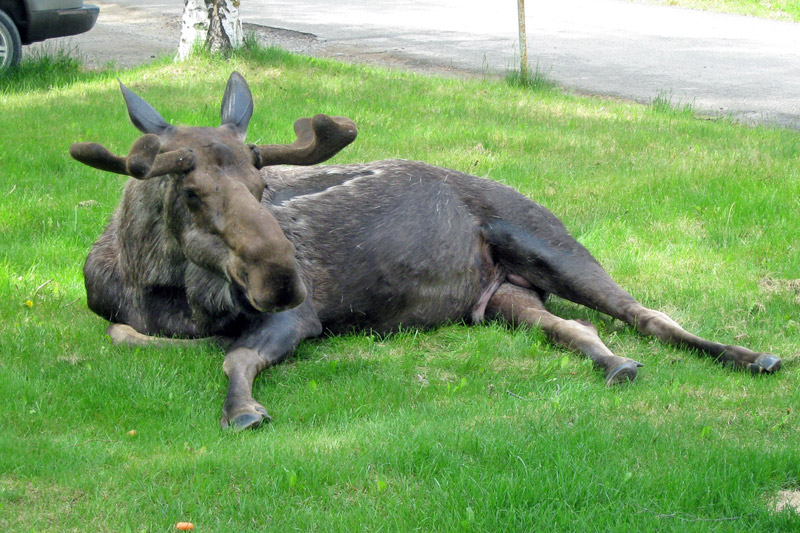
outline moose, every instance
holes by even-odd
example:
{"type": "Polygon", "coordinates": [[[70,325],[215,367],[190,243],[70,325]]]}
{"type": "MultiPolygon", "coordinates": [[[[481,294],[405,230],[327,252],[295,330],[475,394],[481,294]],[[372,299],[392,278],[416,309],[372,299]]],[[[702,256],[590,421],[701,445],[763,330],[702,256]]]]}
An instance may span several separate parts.
{"type": "Polygon", "coordinates": [[[362,164],[314,166],[332,157],[355,139],[358,128],[349,118],[320,115],[295,121],[296,142],[285,145],[244,144],[253,109],[253,98],[245,79],[236,71],[229,77],[222,102],[220,127],[178,127],[167,123],[151,105],[119,82],[132,124],[143,133],[124,158],[95,143],[73,143],[71,157],[91,167],[129,176],[119,205],[88,255],[83,271],[89,308],[112,323],[106,331],[114,343],[126,345],[190,344],[211,337],[225,346],[223,370],[230,382],[221,415],[221,427],[252,428],[272,419],[252,395],[253,381],[261,371],[286,359],[303,339],[355,330],[389,333],[401,328],[426,328],[458,320],[476,324],[488,317],[540,328],[558,345],[587,357],[603,371],[607,386],[635,380],[640,362],[611,353],[589,321],[558,318],[544,306],[550,293],[600,311],[664,342],[707,353],[717,361],[755,373],[773,373],[782,366],[777,356],[705,340],[688,332],[663,313],[643,306],[619,286],[550,211],[507,186],[453,170],[405,160],[388,160],[362,164]]]}

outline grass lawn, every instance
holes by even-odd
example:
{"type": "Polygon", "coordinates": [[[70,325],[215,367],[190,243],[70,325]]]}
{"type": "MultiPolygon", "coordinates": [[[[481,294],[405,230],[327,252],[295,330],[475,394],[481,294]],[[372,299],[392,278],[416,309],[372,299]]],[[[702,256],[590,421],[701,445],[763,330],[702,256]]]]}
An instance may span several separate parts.
{"type": "Polygon", "coordinates": [[[800,22],[800,1],[796,0],[633,0],[645,3],[675,6],[694,9],[752,16],[789,21],[800,22]]]}
{"type": "Polygon", "coordinates": [[[778,491],[800,489],[800,332],[800,139],[797,132],[697,119],[689,111],[519,88],[500,81],[445,80],[293,56],[275,51],[248,50],[227,61],[196,58],[184,64],[162,62],[125,72],[83,73],[63,58],[0,81],[0,398],[0,531],[170,531],[178,521],[193,521],[196,531],[262,530],[285,531],[786,531],[800,527],[796,512],[770,510],[778,491]],[[69,144],[90,139],[124,154],[138,135],[128,119],[115,79],[117,75],[174,123],[216,126],[224,84],[233,69],[247,77],[257,104],[248,142],[291,142],[293,120],[319,112],[352,117],[361,128],[358,140],[334,159],[337,164],[395,157],[424,160],[508,183],[553,210],[623,286],[647,306],[662,309],[698,335],[778,354],[785,366],[776,376],[756,377],[720,367],[712,360],[641,337],[620,323],[562,300],[549,304],[562,317],[592,319],[612,351],[645,363],[635,384],[610,390],[588,362],[551,346],[540,332],[489,323],[475,328],[457,325],[385,337],[363,334],[303,342],[294,360],[266,372],[256,381],[255,396],[275,418],[272,424],[253,432],[227,433],[217,426],[226,386],[220,349],[124,349],[111,346],[104,334],[106,323],[87,309],[80,267],[118,201],[125,178],[90,169],[68,158],[69,144]]]}

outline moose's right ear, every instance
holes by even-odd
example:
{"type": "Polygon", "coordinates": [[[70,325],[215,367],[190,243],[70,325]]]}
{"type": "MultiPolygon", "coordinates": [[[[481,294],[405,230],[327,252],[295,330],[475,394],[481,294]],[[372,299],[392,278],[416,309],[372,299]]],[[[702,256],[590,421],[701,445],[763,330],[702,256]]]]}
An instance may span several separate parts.
{"type": "Polygon", "coordinates": [[[248,85],[242,75],[234,71],[229,78],[223,98],[221,109],[221,125],[231,125],[244,143],[249,122],[253,114],[253,107],[254,107],[252,95],[248,85]]]}
{"type": "Polygon", "coordinates": [[[124,97],[130,118],[135,127],[143,133],[161,135],[174,127],[165,121],[157,111],[148,103],[129,89],[120,81],[120,88],[124,97]]]}

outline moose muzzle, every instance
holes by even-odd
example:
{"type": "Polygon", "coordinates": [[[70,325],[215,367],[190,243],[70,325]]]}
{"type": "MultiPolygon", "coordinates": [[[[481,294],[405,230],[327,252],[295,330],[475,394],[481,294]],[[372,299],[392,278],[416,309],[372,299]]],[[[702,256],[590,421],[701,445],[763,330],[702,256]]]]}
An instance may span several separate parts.
{"type": "Polygon", "coordinates": [[[295,248],[285,235],[274,216],[248,193],[243,193],[242,188],[236,187],[236,192],[228,191],[226,206],[221,209],[222,216],[217,219],[217,229],[229,250],[229,258],[226,270],[230,281],[242,292],[251,307],[260,312],[276,312],[296,307],[304,301],[307,293],[306,288],[300,276],[295,256],[295,248]]]}
{"type": "Polygon", "coordinates": [[[229,275],[232,281],[243,294],[251,307],[260,312],[278,312],[298,306],[305,300],[307,293],[306,289],[294,265],[281,265],[265,259],[263,255],[259,258],[250,258],[234,257],[229,268],[229,275]]]}

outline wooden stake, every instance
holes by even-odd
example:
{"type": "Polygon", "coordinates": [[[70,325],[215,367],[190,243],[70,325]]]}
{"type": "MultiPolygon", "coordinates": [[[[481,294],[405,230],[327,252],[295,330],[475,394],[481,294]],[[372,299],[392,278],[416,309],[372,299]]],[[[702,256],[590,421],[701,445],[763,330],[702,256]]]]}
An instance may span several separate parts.
{"type": "Polygon", "coordinates": [[[521,79],[525,82],[528,78],[528,68],[527,45],[525,22],[525,15],[524,0],[517,0],[518,6],[519,32],[520,51],[521,55],[520,71],[521,79]]]}

